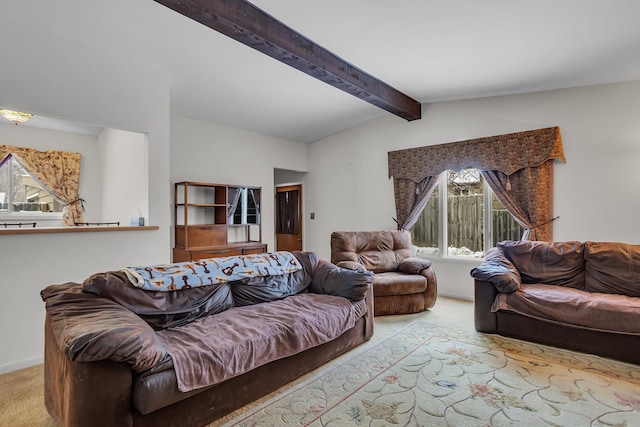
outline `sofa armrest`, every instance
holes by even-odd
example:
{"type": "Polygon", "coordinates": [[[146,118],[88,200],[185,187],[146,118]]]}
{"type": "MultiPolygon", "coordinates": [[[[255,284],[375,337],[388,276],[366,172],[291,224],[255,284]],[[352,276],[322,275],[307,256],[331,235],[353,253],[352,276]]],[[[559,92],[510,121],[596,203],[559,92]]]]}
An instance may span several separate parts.
{"type": "Polygon", "coordinates": [[[430,265],[429,267],[421,269],[419,273],[421,275],[427,279],[427,287],[424,293],[425,297],[425,309],[432,308],[435,304],[437,297],[437,280],[435,272],[433,268],[430,265]]]}
{"type": "Polygon", "coordinates": [[[491,308],[498,293],[498,291],[492,283],[486,281],[476,280],[474,282],[474,319],[475,329],[480,332],[489,333],[497,333],[497,317],[496,313],[492,312],[491,308]]]}
{"type": "Polygon", "coordinates": [[[44,398],[46,409],[59,426],[77,426],[90,425],[98,427],[126,427],[134,425],[131,415],[131,400],[133,376],[131,368],[128,364],[109,361],[92,362],[88,363],[71,361],[59,347],[54,336],[51,321],[51,316],[47,313],[45,320],[45,337],[44,348],[45,352],[44,375],[44,398]]]}
{"type": "Polygon", "coordinates": [[[358,262],[354,261],[340,261],[335,264],[339,267],[355,271],[366,271],[367,269],[364,265],[358,262]]]}
{"type": "Polygon", "coordinates": [[[46,304],[47,316],[53,339],[58,347],[71,362],[93,362],[110,360],[116,362],[127,362],[134,371],[142,371],[150,368],[163,360],[167,353],[165,346],[161,343],[154,330],[139,316],[114,301],[83,291],[81,285],[74,283],[60,285],[53,285],[46,288],[40,294],[46,304]]]}
{"type": "Polygon", "coordinates": [[[508,293],[516,291],[521,286],[521,278],[518,269],[504,255],[498,248],[492,248],[488,250],[484,260],[478,267],[474,268],[470,271],[470,275],[476,280],[489,282],[493,284],[499,292],[508,293]]]}
{"type": "Polygon", "coordinates": [[[398,270],[403,273],[410,274],[421,274],[422,270],[429,268],[432,264],[431,261],[423,258],[415,257],[409,257],[404,259],[399,263],[398,270]]]}
{"type": "Polygon", "coordinates": [[[373,290],[373,286],[370,286],[366,293],[365,300],[367,311],[364,316],[365,324],[365,335],[364,337],[367,342],[373,335],[374,331],[374,319],[375,311],[373,290]]]}
{"type": "Polygon", "coordinates": [[[316,293],[340,296],[344,297],[354,302],[363,300],[373,283],[374,273],[367,270],[352,270],[340,267],[324,260],[320,260],[316,266],[310,286],[310,290],[316,293]]]}

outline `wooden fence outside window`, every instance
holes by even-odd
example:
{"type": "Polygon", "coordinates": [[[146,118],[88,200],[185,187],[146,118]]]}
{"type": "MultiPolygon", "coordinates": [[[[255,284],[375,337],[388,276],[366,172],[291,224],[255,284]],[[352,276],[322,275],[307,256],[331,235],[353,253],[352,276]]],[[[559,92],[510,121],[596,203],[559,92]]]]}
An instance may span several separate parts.
{"type": "MultiPolygon", "coordinates": [[[[473,251],[483,251],[483,217],[484,213],[483,204],[483,195],[471,195],[449,196],[447,200],[448,225],[448,246],[459,248],[465,247],[473,251]]],[[[439,205],[437,197],[431,197],[420,217],[411,231],[413,244],[420,247],[438,247],[438,225],[439,205]]],[[[518,224],[508,211],[495,199],[492,211],[493,237],[494,235],[493,247],[498,241],[509,240],[519,240],[523,234],[524,228],[518,224]]]]}

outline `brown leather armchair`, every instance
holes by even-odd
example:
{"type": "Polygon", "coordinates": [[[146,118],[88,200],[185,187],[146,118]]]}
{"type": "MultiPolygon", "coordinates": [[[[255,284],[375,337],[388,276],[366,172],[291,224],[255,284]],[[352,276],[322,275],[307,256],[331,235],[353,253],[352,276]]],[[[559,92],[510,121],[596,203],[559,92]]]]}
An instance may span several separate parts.
{"type": "Polygon", "coordinates": [[[338,231],[331,234],[331,262],[341,267],[353,269],[364,268],[375,273],[373,284],[374,306],[375,315],[401,314],[416,313],[433,307],[437,297],[437,285],[436,276],[430,261],[412,256],[411,234],[406,231],[338,231]]]}

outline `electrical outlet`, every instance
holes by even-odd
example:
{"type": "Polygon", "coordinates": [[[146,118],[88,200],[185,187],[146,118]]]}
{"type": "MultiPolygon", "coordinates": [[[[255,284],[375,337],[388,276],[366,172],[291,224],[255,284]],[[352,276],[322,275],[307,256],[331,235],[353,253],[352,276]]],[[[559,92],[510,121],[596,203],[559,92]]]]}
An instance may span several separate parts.
{"type": "Polygon", "coordinates": [[[310,219],[313,220],[315,219],[315,214],[316,213],[312,212],[310,214],[310,219]]]}

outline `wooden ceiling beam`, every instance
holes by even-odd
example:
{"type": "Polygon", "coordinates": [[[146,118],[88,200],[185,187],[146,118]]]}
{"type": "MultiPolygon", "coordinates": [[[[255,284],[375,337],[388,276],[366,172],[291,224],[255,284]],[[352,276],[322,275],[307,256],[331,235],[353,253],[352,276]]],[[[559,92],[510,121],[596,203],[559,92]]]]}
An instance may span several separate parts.
{"type": "Polygon", "coordinates": [[[342,59],[294,30],[245,0],[153,0],[179,13],[280,61],[320,80],[409,121],[421,119],[421,106],[419,102],[342,59]]]}

